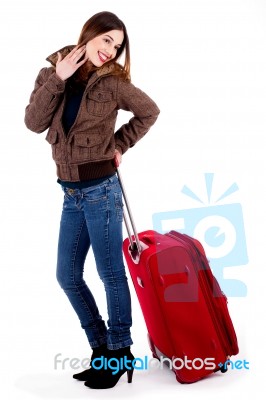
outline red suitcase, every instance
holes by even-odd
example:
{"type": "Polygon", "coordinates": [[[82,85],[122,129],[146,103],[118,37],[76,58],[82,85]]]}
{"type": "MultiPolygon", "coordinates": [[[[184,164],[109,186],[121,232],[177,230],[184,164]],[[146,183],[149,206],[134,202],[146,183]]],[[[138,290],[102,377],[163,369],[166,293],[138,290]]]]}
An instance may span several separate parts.
{"type": "Polygon", "coordinates": [[[124,254],[142,311],[147,328],[150,348],[154,357],[162,361],[166,356],[169,360],[168,364],[175,374],[177,381],[181,383],[193,383],[217,371],[226,372],[226,361],[233,355],[239,354],[237,339],[227,305],[227,299],[213,275],[203,248],[198,241],[186,235],[173,231],[166,234],[161,234],[151,230],[137,234],[119,170],[118,175],[134,234],[131,235],[128,220],[124,213],[124,219],[129,237],[124,240],[123,247],[124,254]]]}

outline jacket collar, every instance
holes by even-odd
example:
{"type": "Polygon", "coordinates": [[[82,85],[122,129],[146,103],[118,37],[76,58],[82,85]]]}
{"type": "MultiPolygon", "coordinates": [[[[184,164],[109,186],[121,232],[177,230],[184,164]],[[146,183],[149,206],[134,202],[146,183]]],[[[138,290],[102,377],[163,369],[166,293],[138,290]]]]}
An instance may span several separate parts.
{"type": "MultiPolygon", "coordinates": [[[[68,54],[74,49],[75,45],[68,45],[58,50],[50,55],[46,58],[46,61],[50,62],[53,67],[57,66],[56,65],[57,60],[58,56],[57,53],[59,52],[61,53],[63,58],[68,54]]],[[[110,64],[108,64],[104,65],[98,69],[96,71],[97,76],[100,76],[105,75],[110,73],[114,70],[115,66],[114,62],[110,64]]]]}

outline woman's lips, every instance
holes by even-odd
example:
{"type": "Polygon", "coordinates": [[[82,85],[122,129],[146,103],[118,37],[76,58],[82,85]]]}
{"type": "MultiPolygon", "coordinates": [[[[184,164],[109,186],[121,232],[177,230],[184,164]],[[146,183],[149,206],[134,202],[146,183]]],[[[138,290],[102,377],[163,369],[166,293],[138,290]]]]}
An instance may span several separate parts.
{"type": "Polygon", "coordinates": [[[103,53],[99,51],[98,50],[98,55],[101,62],[103,63],[107,61],[110,57],[107,56],[103,53]]]}

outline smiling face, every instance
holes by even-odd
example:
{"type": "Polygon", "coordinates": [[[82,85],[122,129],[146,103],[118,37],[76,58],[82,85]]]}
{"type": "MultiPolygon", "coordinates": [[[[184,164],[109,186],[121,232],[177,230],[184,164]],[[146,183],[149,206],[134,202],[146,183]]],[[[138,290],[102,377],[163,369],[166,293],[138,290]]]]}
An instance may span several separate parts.
{"type": "Polygon", "coordinates": [[[122,30],[112,30],[107,32],[96,37],[88,42],[86,46],[86,52],[85,57],[88,57],[92,64],[97,67],[101,67],[105,63],[115,58],[118,50],[121,46],[124,38],[124,34],[122,30]]]}

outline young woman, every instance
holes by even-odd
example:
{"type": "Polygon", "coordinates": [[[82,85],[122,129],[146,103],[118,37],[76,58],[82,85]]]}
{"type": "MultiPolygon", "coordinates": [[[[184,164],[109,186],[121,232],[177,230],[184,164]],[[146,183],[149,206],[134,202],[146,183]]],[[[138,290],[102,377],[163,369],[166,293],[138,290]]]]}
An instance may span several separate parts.
{"type": "Polygon", "coordinates": [[[109,12],[100,12],[89,19],[83,27],[77,45],[65,47],[47,58],[51,66],[40,70],[25,114],[25,125],[32,131],[40,133],[49,128],[46,139],[52,145],[52,155],[56,165],[58,181],[64,191],[64,200],[59,233],[57,270],[57,279],[77,314],[93,351],[91,368],[75,375],[74,378],[85,381],[85,385],[97,389],[114,387],[123,373],[128,372],[128,381],[131,382],[134,366],[128,367],[134,358],[130,350],[132,342],[130,330],[132,323],[130,294],[123,260],[122,245],[122,225],[123,217],[121,189],[117,178],[115,164],[121,163],[122,155],[147,133],[158,117],[159,109],[152,99],[130,82],[130,54],[129,41],[125,25],[117,16],[109,12]],[[102,319],[92,293],[83,278],[84,263],[90,246],[92,248],[98,273],[104,285],[106,294],[108,317],[107,325],[102,319]],[[126,357],[129,363],[121,367],[119,373],[113,375],[111,370],[97,367],[95,358],[102,357],[120,359],[126,357]],[[119,109],[132,112],[133,116],[128,122],[115,131],[116,118],[119,109]],[[124,51],[124,66],[117,61],[124,51]]]}

